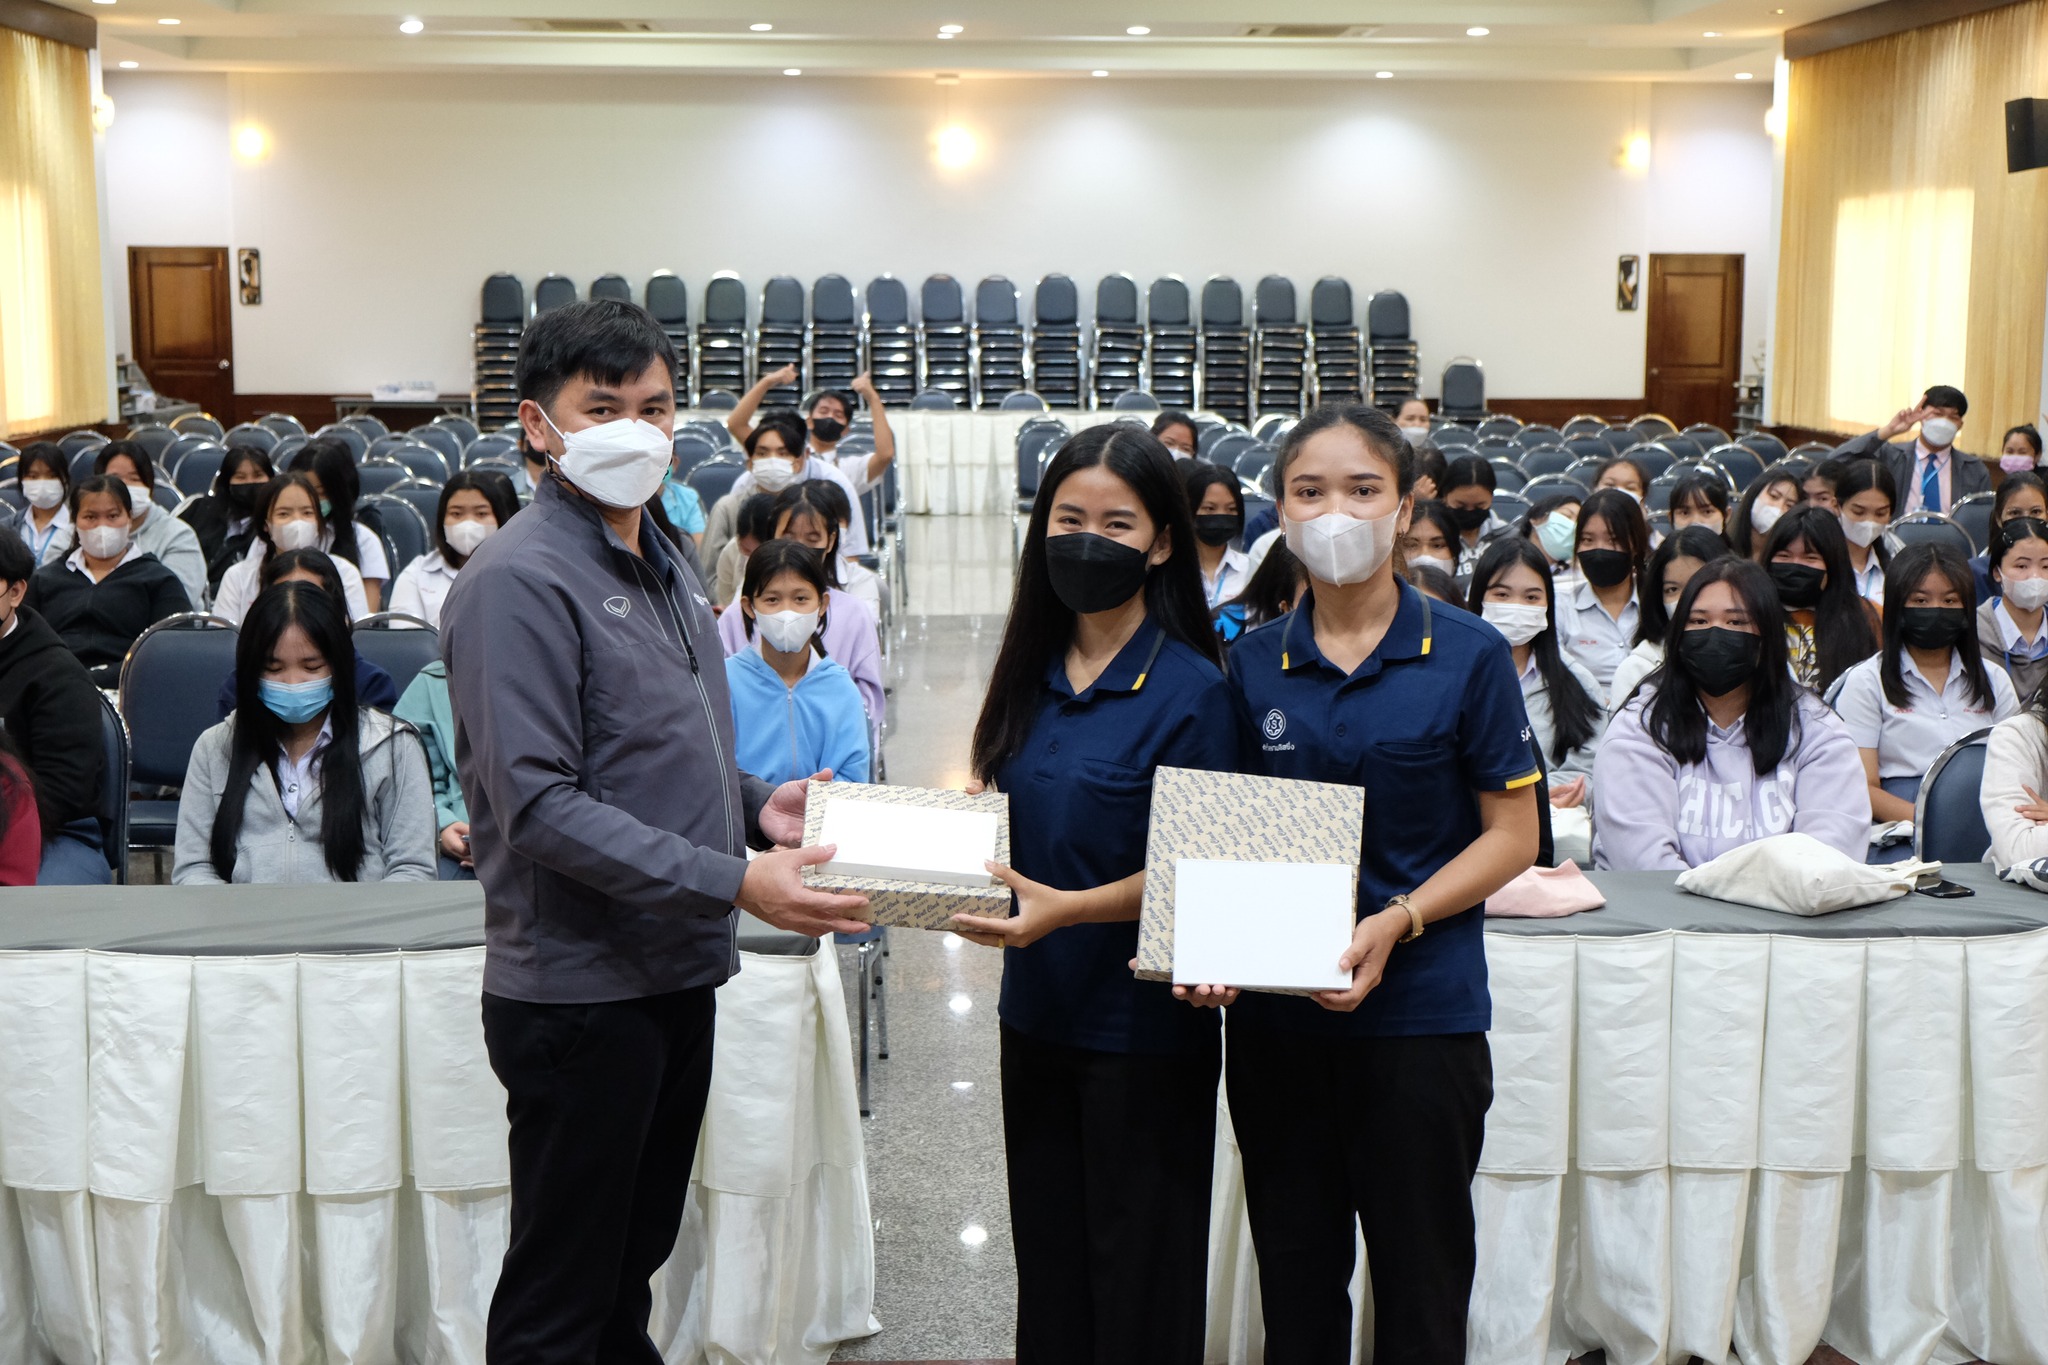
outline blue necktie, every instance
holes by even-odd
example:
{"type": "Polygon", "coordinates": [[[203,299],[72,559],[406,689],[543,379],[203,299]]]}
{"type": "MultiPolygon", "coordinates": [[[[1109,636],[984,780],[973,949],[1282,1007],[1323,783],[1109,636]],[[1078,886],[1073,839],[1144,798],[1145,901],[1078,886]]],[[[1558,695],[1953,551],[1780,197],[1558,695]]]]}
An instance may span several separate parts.
{"type": "Polygon", "coordinates": [[[1940,488],[1940,481],[1934,458],[1931,454],[1926,460],[1921,480],[1921,494],[1923,510],[1938,512],[1943,511],[1940,488]]]}

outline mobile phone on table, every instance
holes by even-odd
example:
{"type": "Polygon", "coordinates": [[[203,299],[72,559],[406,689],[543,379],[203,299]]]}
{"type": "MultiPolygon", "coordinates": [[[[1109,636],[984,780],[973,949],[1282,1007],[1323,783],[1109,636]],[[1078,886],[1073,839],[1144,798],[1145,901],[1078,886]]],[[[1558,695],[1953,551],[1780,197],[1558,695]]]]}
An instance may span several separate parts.
{"type": "Polygon", "coordinates": [[[1917,893],[1937,899],[1950,899],[1971,897],[1977,894],[1972,888],[1943,879],[1929,887],[1917,888],[1917,893]]]}

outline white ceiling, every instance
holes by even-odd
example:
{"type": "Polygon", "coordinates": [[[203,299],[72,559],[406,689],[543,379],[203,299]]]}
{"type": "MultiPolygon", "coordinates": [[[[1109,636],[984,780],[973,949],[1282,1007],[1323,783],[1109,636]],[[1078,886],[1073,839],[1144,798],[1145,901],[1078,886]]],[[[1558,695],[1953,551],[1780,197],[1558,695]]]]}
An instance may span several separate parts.
{"type": "Polygon", "coordinates": [[[795,67],[807,75],[966,76],[1181,77],[1368,77],[1386,70],[1396,78],[1733,80],[1740,71],[1768,81],[1783,29],[1858,7],[1860,0],[1393,0],[1016,0],[695,0],[61,0],[100,21],[103,59],[158,70],[530,70],[536,68],[776,75],[795,67]],[[1281,37],[1252,32],[1272,24],[1332,26],[1344,36],[1281,37]],[[425,23],[416,37],[398,31],[408,17],[425,23]],[[962,26],[956,38],[937,36],[946,23],[962,26]],[[1149,35],[1129,36],[1130,25],[1149,25],[1149,35]],[[1484,37],[1466,36],[1471,25],[1491,29],[1484,37]]]}

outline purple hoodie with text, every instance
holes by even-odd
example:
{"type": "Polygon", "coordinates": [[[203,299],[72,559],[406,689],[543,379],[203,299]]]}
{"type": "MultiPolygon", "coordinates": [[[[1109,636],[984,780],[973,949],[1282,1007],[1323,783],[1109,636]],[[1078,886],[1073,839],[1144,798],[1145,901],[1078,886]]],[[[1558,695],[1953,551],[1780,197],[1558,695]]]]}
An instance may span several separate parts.
{"type": "Polygon", "coordinates": [[[1771,774],[1756,774],[1743,719],[1724,731],[1708,720],[1706,755],[1700,764],[1682,765],[1649,736],[1645,713],[1655,691],[1647,685],[1614,717],[1598,750],[1591,787],[1595,796],[1592,850],[1595,868],[1618,870],[1685,870],[1757,839],[1789,832],[1805,833],[1861,862],[1867,854],[1871,817],[1867,776],[1859,750],[1840,719],[1813,695],[1802,692],[1798,700],[1796,744],[1771,774]]]}

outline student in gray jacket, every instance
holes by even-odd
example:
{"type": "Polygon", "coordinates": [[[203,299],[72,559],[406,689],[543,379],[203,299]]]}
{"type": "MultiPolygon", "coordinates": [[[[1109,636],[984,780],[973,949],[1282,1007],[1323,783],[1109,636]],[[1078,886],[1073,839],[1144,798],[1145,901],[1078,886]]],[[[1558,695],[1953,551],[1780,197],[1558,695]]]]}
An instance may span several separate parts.
{"type": "Polygon", "coordinates": [[[426,763],[415,732],[381,712],[356,706],[353,666],[333,667],[331,660],[354,660],[346,618],[337,602],[317,585],[286,581],[261,592],[244,621],[237,646],[237,705],[233,715],[198,738],[181,795],[173,879],[176,884],[434,881],[434,804],[426,763]]]}
{"type": "Polygon", "coordinates": [[[644,512],[671,464],[675,352],[659,325],[632,303],[591,300],[544,313],[522,335],[517,377],[526,443],[548,459],[532,503],[474,551],[443,605],[441,638],[474,866],[485,893],[487,946],[482,1014],[489,1061],[507,1091],[511,1193],[510,1239],[488,1318],[486,1348],[490,1361],[658,1360],[647,1334],[651,1276],[674,1248],[710,1082],[716,987],[737,969],[735,905],[782,928],[813,935],[866,928],[846,917],[865,901],[806,889],[801,867],[830,858],[832,848],[793,849],[802,842],[803,783],[776,788],[737,770],[722,650],[701,580],[644,512]]]}

